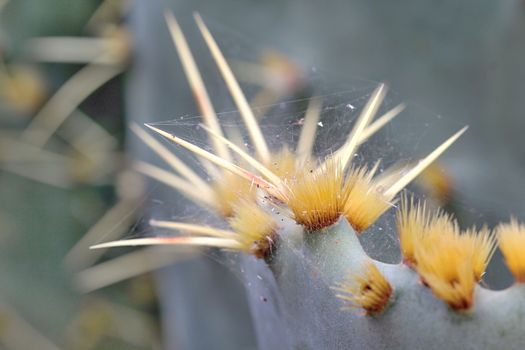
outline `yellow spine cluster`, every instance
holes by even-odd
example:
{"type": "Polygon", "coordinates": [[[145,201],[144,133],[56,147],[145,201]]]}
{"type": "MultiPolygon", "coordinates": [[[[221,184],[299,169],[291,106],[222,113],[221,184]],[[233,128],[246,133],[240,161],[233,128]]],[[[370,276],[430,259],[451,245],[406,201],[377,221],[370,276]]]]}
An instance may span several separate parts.
{"type": "Polygon", "coordinates": [[[499,242],[499,246],[509,269],[518,283],[525,283],[525,225],[519,223],[513,218],[510,223],[502,224],[496,229],[499,242]]]}
{"type": "Polygon", "coordinates": [[[376,315],[382,312],[388,304],[393,292],[392,286],[372,261],[368,261],[360,272],[352,275],[344,282],[337,284],[333,289],[340,293],[335,295],[346,303],[344,309],[350,309],[360,308],[364,310],[367,315],[376,315]]]}
{"type": "Polygon", "coordinates": [[[427,209],[424,203],[414,203],[413,199],[409,200],[405,197],[402,201],[401,209],[397,216],[397,224],[404,261],[418,272],[424,283],[430,287],[436,296],[443,300],[454,309],[459,310],[470,309],[473,303],[473,296],[475,284],[480,281],[496,246],[494,237],[486,227],[479,230],[473,228],[461,231],[455,219],[439,210],[432,214],[427,209]]]}

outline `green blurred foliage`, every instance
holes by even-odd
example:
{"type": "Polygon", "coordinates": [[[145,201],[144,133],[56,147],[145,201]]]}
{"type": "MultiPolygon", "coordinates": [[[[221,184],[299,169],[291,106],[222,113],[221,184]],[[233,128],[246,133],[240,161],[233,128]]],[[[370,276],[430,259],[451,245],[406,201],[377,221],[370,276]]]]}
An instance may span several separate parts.
{"type": "MultiPolygon", "coordinates": [[[[71,248],[116,200],[112,178],[100,185],[79,184],[69,189],[61,189],[26,179],[5,171],[0,171],[0,301],[5,302],[35,329],[61,348],[88,349],[90,344],[96,349],[138,349],[151,348],[155,337],[155,323],[148,318],[155,313],[154,293],[146,287],[152,283],[149,279],[140,279],[141,287],[136,286],[137,281],[123,283],[86,296],[79,293],[73,285],[72,274],[66,267],[63,259],[71,248]],[[145,333],[133,332],[143,338],[143,342],[103,333],[130,325],[140,328],[145,333]],[[93,319],[92,304],[102,308],[117,308],[108,321],[93,319]],[[117,316],[129,309],[139,311],[137,319],[123,320],[117,316]],[[109,327],[93,327],[100,322],[110,322],[109,327]]],[[[102,1],[74,0],[10,0],[0,15],[0,47],[9,63],[28,60],[24,57],[24,46],[28,38],[46,36],[86,36],[92,34],[85,27],[87,21],[102,1]]],[[[123,125],[120,78],[97,91],[81,105],[81,109],[89,115],[113,135],[123,136],[123,125]]],[[[42,64],[37,66],[42,70],[51,94],[65,82],[72,73],[79,69],[80,65],[42,64]]],[[[12,122],[12,116],[0,113],[0,128],[13,136],[20,132],[29,119],[16,119],[16,123],[12,122]]],[[[71,152],[66,149],[61,149],[63,142],[57,142],[51,147],[54,152],[71,152]]],[[[38,162],[34,162],[32,172],[39,173],[38,162]]],[[[2,340],[0,333],[0,349],[2,340]]]]}
{"type": "Polygon", "coordinates": [[[21,46],[26,39],[35,36],[76,35],[81,33],[87,20],[93,11],[99,5],[100,1],[73,0],[10,0],[3,13],[1,25],[9,34],[9,40],[16,49],[21,46]]]}

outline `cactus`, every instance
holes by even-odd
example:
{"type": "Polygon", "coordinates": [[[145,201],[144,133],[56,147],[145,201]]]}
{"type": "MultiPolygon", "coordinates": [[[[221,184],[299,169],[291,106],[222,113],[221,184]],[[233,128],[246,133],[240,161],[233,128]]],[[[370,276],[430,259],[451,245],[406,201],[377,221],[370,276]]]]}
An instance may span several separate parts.
{"type": "MultiPolygon", "coordinates": [[[[156,125],[146,124],[149,129],[195,155],[212,179],[209,184],[179,157],[138,126],[131,126],[136,135],[173,168],[175,174],[145,162],[138,163],[137,170],[150,177],[169,185],[191,200],[218,216],[229,228],[156,219],[149,221],[152,227],[179,233],[175,235],[128,239],[98,244],[93,249],[123,246],[166,245],[212,247],[241,253],[238,258],[247,288],[247,295],[259,348],[330,349],[351,348],[386,349],[461,347],[470,349],[523,348],[525,339],[522,334],[524,310],[523,268],[519,250],[524,248],[523,228],[514,221],[497,229],[503,253],[519,283],[503,291],[492,291],[478,285],[496,245],[496,240],[487,228],[462,231],[452,217],[404,199],[397,217],[398,232],[404,260],[399,264],[388,264],[373,260],[363,251],[358,235],[367,229],[395,203],[398,194],[461,136],[465,128],[453,135],[420,161],[406,166],[394,166],[377,176],[379,162],[370,168],[354,163],[353,158],[359,146],[403,110],[399,105],[372,123],[387,92],[383,84],[373,92],[343,145],[330,155],[315,156],[311,151],[319,115],[307,112],[297,146],[294,152],[284,146],[277,150],[269,148],[254,114],[213,37],[200,17],[196,16],[196,22],[236,104],[254,150],[253,154],[223,131],[228,127],[220,124],[185,39],[174,17],[168,13],[166,19],[192,89],[201,110],[210,148],[202,147],[156,125]]],[[[309,111],[316,110],[314,101],[309,111]]]]}

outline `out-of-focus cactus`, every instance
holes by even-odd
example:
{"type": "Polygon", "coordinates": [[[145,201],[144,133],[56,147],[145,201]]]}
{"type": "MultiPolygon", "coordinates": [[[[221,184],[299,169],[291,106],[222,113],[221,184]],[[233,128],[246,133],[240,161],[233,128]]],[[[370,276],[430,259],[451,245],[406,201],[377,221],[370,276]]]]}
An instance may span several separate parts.
{"type": "MultiPolygon", "coordinates": [[[[135,295],[127,295],[114,288],[109,299],[96,297],[96,301],[80,305],[84,297],[70,284],[71,270],[90,265],[101,256],[87,249],[93,236],[126,230],[136,222],[134,215],[142,197],[142,178],[123,169],[122,145],[118,136],[120,96],[115,79],[109,87],[107,82],[124,70],[130,56],[130,42],[120,18],[116,19],[106,11],[100,11],[90,22],[101,38],[47,38],[39,42],[34,35],[78,35],[85,21],[77,21],[89,15],[93,6],[103,3],[101,8],[118,5],[114,0],[90,2],[40,2],[22,1],[0,1],[1,20],[0,24],[0,161],[2,198],[1,213],[2,229],[0,249],[3,282],[0,294],[0,347],[7,349],[25,349],[34,348],[51,349],[66,348],[87,349],[104,347],[119,348],[157,348],[156,320],[149,314],[129,307],[133,304],[143,309],[154,307],[153,303],[146,303],[135,295]],[[103,210],[103,205],[115,196],[121,201],[77,244],[64,265],[63,258],[79,233],[85,230],[103,210]],[[35,59],[42,61],[89,63],[66,81],[65,76],[71,73],[71,66],[35,63],[35,59]],[[109,104],[113,107],[100,113],[92,111],[109,104]],[[36,184],[34,180],[58,188],[36,184]],[[50,98],[48,94],[56,89],[56,93],[50,98]],[[104,84],[105,89],[94,94],[104,84]],[[97,58],[84,54],[92,52],[97,58]],[[97,117],[93,120],[85,112],[97,117]],[[118,304],[110,300],[120,299],[118,304]]],[[[126,264],[151,260],[156,263],[165,258],[148,259],[147,253],[126,258],[126,264]]]]}

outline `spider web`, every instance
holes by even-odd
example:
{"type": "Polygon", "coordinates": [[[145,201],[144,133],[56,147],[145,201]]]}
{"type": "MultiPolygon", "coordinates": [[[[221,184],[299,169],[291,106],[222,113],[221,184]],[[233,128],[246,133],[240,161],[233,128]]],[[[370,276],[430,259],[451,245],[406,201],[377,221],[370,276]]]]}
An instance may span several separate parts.
{"type": "MultiPolygon", "coordinates": [[[[261,130],[272,153],[280,150],[285,146],[292,150],[296,147],[310,99],[315,98],[323,102],[313,152],[320,159],[330,155],[344,143],[362,109],[377,86],[376,82],[358,80],[349,85],[329,83],[315,76],[309,79],[316,96],[299,98],[270,105],[253,107],[254,113],[258,117],[261,130]],[[329,90],[322,85],[338,86],[329,90]]],[[[297,334],[297,327],[291,328],[289,320],[290,312],[283,304],[281,292],[271,271],[264,262],[242,254],[206,249],[201,254],[229,268],[245,287],[258,339],[262,348],[273,348],[287,344],[314,345],[320,340],[313,335],[297,334]]],[[[440,122],[441,117],[422,113],[417,107],[409,105],[398,117],[363,144],[352,160],[353,164],[371,166],[380,159],[379,173],[399,162],[413,161],[424,156],[459,127],[452,125],[449,131],[435,135],[434,126],[440,122]]],[[[142,219],[136,230],[125,238],[133,238],[174,234],[169,232],[151,228],[147,224],[150,218],[188,222],[222,228],[228,228],[227,223],[212,211],[195,204],[164,185],[154,184],[148,212],[142,219]]],[[[400,260],[399,246],[395,229],[394,208],[385,214],[360,237],[363,247],[370,256],[384,262],[396,263],[400,260]]],[[[290,244],[285,244],[293,258],[296,278],[284,283],[289,286],[294,283],[293,290],[311,290],[310,296],[314,296],[317,290],[324,294],[333,283],[331,279],[322,277],[314,280],[308,278],[315,267],[303,250],[290,244]]],[[[152,123],[157,127],[213,153],[206,131],[201,127],[202,117],[193,115],[184,115],[173,119],[152,123]]],[[[254,150],[241,117],[236,110],[218,113],[219,121],[226,135],[232,135],[235,131],[241,134],[243,144],[252,155],[254,150]]],[[[208,174],[199,159],[190,152],[167,140],[157,137],[160,141],[208,182],[216,180],[213,174],[208,174]]],[[[381,115],[402,102],[398,96],[390,92],[377,115],[381,115]]],[[[327,321],[324,313],[312,313],[309,323],[320,324],[327,321]]],[[[348,317],[343,314],[331,317],[341,324],[348,321],[348,317]]],[[[283,212],[276,216],[283,221],[291,221],[283,212]]],[[[146,160],[157,159],[152,152],[146,160]]],[[[338,302],[334,296],[331,305],[338,302]]],[[[285,234],[281,239],[289,240],[285,234]]],[[[297,317],[307,317],[298,313],[297,317]]]]}

